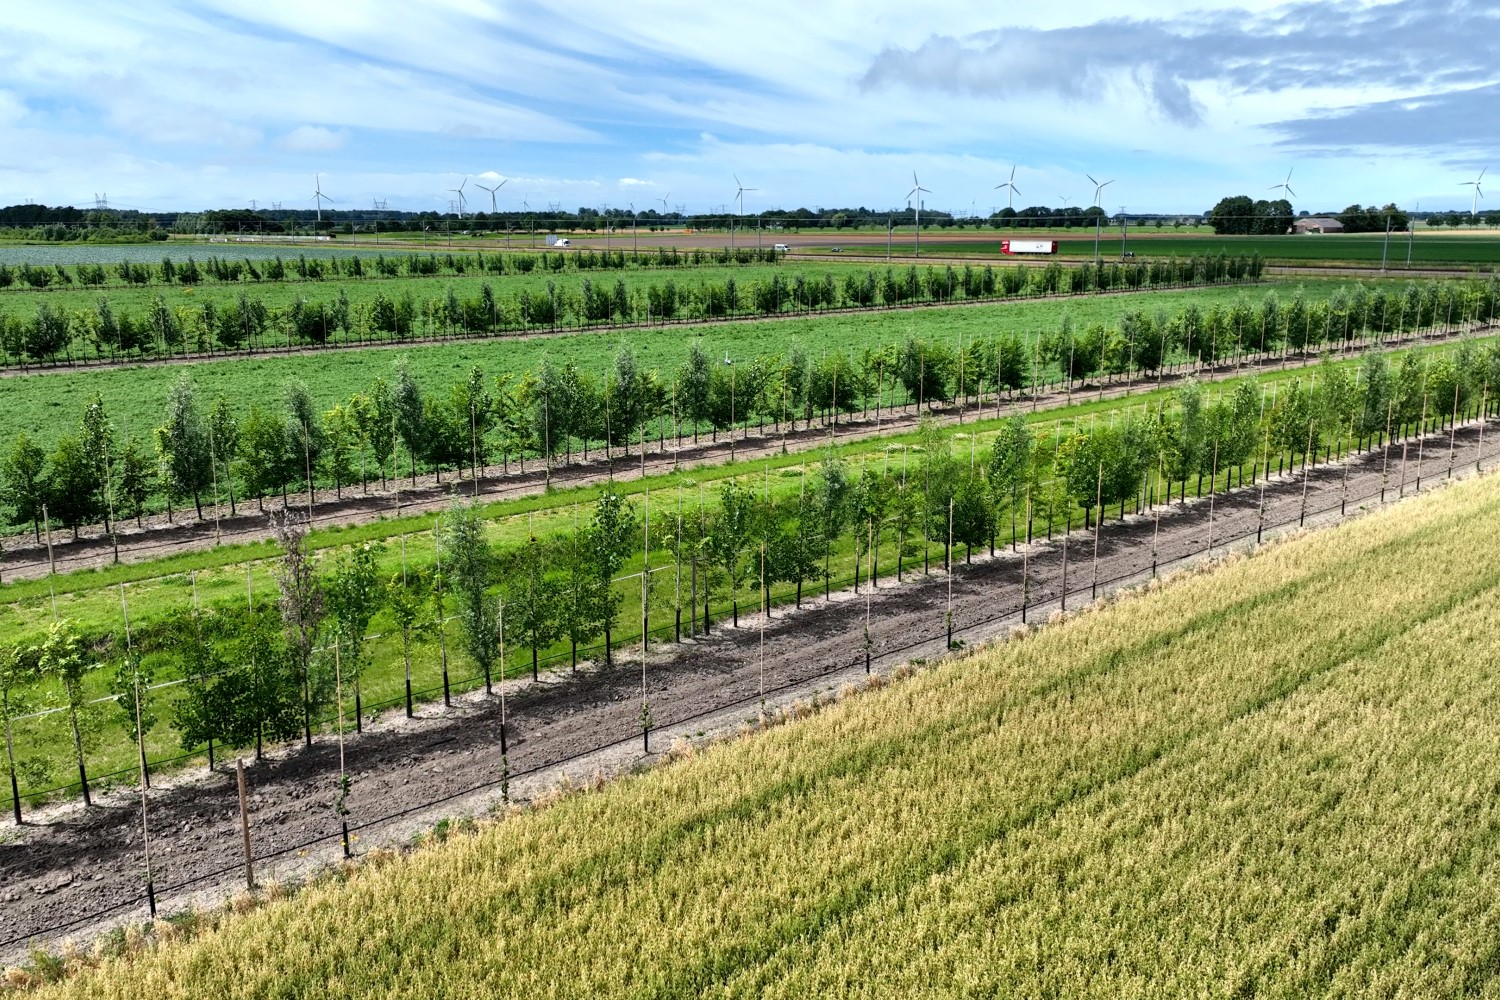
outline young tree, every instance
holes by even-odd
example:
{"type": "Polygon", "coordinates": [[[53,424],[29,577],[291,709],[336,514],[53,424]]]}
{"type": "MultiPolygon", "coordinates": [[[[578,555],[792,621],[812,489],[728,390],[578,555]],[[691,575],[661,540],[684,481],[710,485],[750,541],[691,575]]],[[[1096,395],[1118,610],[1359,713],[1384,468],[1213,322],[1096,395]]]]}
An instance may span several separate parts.
{"type": "Polygon", "coordinates": [[[426,595],[431,589],[418,574],[409,573],[403,568],[402,572],[394,575],[386,587],[392,620],[401,638],[404,669],[406,714],[408,718],[414,717],[412,687],[412,671],[411,650],[414,639],[425,631],[425,623],[421,614],[426,603],[426,595]]]}
{"type": "Polygon", "coordinates": [[[320,462],[326,442],[326,437],[311,396],[306,386],[300,379],[292,378],[287,381],[283,392],[288,452],[296,458],[309,494],[309,504],[315,502],[315,472],[320,462]]]}
{"type": "Polygon", "coordinates": [[[324,679],[314,674],[314,652],[325,614],[324,594],[318,580],[306,542],[306,523],[285,514],[271,517],[272,532],[283,551],[274,572],[280,593],[279,607],[288,659],[295,669],[302,691],[302,717],[305,744],[311,746],[311,716],[316,702],[320,705],[326,695],[324,679]]]}
{"type": "Polygon", "coordinates": [[[141,518],[150,497],[155,490],[155,465],[149,459],[137,439],[131,438],[125,444],[120,454],[117,490],[118,502],[117,517],[134,517],[139,528],[141,518]]]}
{"type": "Polygon", "coordinates": [[[357,418],[344,404],[337,404],[323,414],[323,422],[326,429],[325,437],[326,447],[325,452],[328,471],[332,473],[336,488],[336,499],[342,500],[342,483],[352,480],[352,452],[359,446],[360,434],[357,418]]]}
{"type": "Polygon", "coordinates": [[[476,506],[461,504],[455,501],[441,519],[440,540],[443,567],[453,595],[457,602],[460,631],[465,651],[484,674],[487,694],[491,691],[493,669],[499,657],[501,641],[498,605],[490,590],[495,581],[497,566],[495,555],[484,535],[484,522],[476,506]]]}
{"type": "Polygon", "coordinates": [[[23,431],[16,436],[0,468],[0,499],[11,508],[14,523],[32,522],[36,541],[41,541],[41,527],[42,509],[47,500],[46,452],[23,431]]]}
{"type": "Polygon", "coordinates": [[[412,373],[409,361],[404,355],[396,361],[396,383],[392,398],[395,430],[408,450],[412,485],[416,483],[416,464],[418,455],[424,447],[424,423],[425,409],[421,391],[412,373]]]}
{"type": "Polygon", "coordinates": [[[162,644],[175,653],[183,674],[183,694],[174,705],[174,724],[184,750],[190,752],[207,744],[211,769],[215,742],[233,744],[243,692],[224,655],[226,649],[217,618],[194,607],[172,613],[162,630],[162,644]]]}
{"type": "Polygon", "coordinates": [[[192,497],[200,521],[202,517],[201,495],[212,481],[208,432],[196,403],[194,385],[185,374],[174,383],[170,392],[166,422],[156,430],[157,449],[162,461],[169,494],[181,498],[192,497]]]}
{"type": "Polygon", "coordinates": [[[1204,405],[1203,385],[1195,381],[1188,381],[1177,392],[1178,406],[1174,417],[1165,429],[1167,444],[1167,468],[1169,480],[1183,480],[1185,493],[1187,478],[1202,469],[1211,449],[1210,431],[1204,405]]]}
{"type": "Polygon", "coordinates": [[[626,559],[635,550],[636,534],[640,529],[640,521],[634,505],[613,493],[603,495],[596,502],[588,532],[588,538],[593,550],[595,572],[600,585],[605,591],[602,602],[607,665],[611,664],[612,628],[624,599],[613,587],[614,578],[622,568],[626,559]]]}
{"type": "Polygon", "coordinates": [[[559,581],[558,602],[558,625],[561,636],[569,639],[572,669],[576,672],[578,647],[604,634],[606,619],[614,609],[611,602],[612,589],[606,580],[602,579],[595,565],[593,533],[586,529],[558,537],[555,545],[562,574],[559,581]]]}
{"type": "Polygon", "coordinates": [[[377,378],[372,384],[368,393],[355,396],[352,407],[361,437],[368,447],[380,473],[382,488],[386,487],[389,462],[394,452],[397,435],[397,413],[394,394],[389,384],[382,378],[377,378]]]}
{"type": "Polygon", "coordinates": [[[118,719],[131,742],[136,745],[144,780],[149,788],[150,777],[144,743],[145,736],[153,729],[157,721],[151,696],[152,672],[145,664],[138,650],[127,648],[117,648],[119,658],[112,678],[111,687],[118,719]]]}
{"type": "Polygon", "coordinates": [[[227,489],[232,518],[237,513],[233,471],[238,458],[241,434],[239,422],[228,402],[221,397],[215,401],[208,418],[212,458],[222,472],[227,489]]]}
{"type": "Polygon", "coordinates": [[[354,680],[356,729],[362,732],[361,675],[370,660],[366,640],[370,621],[383,603],[385,594],[377,563],[382,547],[377,543],[364,543],[343,553],[337,560],[324,585],[327,610],[333,621],[334,637],[340,648],[342,674],[354,680]]]}
{"type": "Polygon", "coordinates": [[[879,577],[876,556],[880,531],[886,520],[891,503],[891,482],[873,468],[866,467],[853,488],[851,498],[851,522],[855,544],[855,580],[857,589],[862,565],[868,570],[870,586],[874,586],[879,577]]]}
{"type": "Polygon", "coordinates": [[[698,425],[710,418],[710,389],[713,365],[698,341],[691,345],[688,357],[677,373],[677,400],[680,411],[692,423],[694,443],[698,441],[698,425]]]}
{"type": "Polygon", "coordinates": [[[90,652],[81,635],[71,621],[63,619],[52,624],[42,645],[35,652],[39,673],[58,682],[64,691],[84,804],[92,805],[85,759],[86,749],[91,746],[97,733],[97,721],[87,707],[83,680],[93,662],[90,652]]]}
{"type": "Polygon", "coordinates": [[[549,576],[547,552],[541,542],[534,538],[508,552],[504,560],[504,578],[506,582],[506,627],[509,632],[518,636],[531,651],[533,679],[537,679],[539,651],[555,640],[559,634],[557,615],[558,603],[558,588],[555,580],[549,576]]]}
{"type": "Polygon", "coordinates": [[[965,563],[971,562],[972,550],[976,544],[983,545],[986,539],[992,537],[994,514],[993,505],[986,482],[980,474],[961,476],[953,495],[952,518],[953,541],[966,546],[965,563]]]}
{"type": "Polygon", "coordinates": [[[113,427],[106,412],[101,394],[97,392],[85,408],[82,421],[81,438],[82,449],[94,478],[93,494],[95,511],[103,515],[105,533],[110,534],[113,478],[113,427]]]}
{"type": "Polygon", "coordinates": [[[19,773],[24,765],[16,756],[13,725],[15,720],[32,709],[32,699],[27,696],[26,689],[35,680],[38,673],[37,657],[34,651],[15,647],[0,650],[0,721],[3,721],[5,733],[6,767],[10,785],[14,820],[19,826],[22,822],[19,773]]]}
{"type": "Polygon", "coordinates": [[[631,442],[636,438],[637,432],[648,418],[648,386],[645,374],[638,366],[633,353],[627,345],[622,345],[615,357],[613,376],[609,383],[610,444],[623,445],[628,457],[631,442]]]}
{"type": "Polygon", "coordinates": [[[259,509],[264,512],[264,497],[280,490],[285,505],[286,487],[292,475],[292,458],[283,424],[257,406],[252,404],[242,429],[243,439],[240,451],[240,471],[247,489],[255,496],[259,509]]]}
{"type": "Polygon", "coordinates": [[[1030,425],[1018,414],[1004,420],[994,439],[986,471],[993,500],[1006,503],[1011,516],[1012,548],[1016,543],[1018,507],[1026,485],[1032,474],[1034,443],[1030,425]]]}
{"type": "Polygon", "coordinates": [[[710,550],[716,563],[724,571],[731,593],[733,623],[738,628],[738,591],[743,581],[747,565],[743,560],[746,550],[755,531],[758,502],[752,489],[732,479],[724,483],[720,491],[720,512],[714,520],[710,540],[710,550]]]}
{"type": "Polygon", "coordinates": [[[462,436],[467,443],[462,453],[468,461],[471,476],[477,485],[481,470],[488,465],[488,434],[495,418],[495,402],[487,390],[483,371],[477,366],[472,366],[466,380],[456,385],[453,394],[454,415],[462,426],[462,436]]]}
{"type": "Polygon", "coordinates": [[[58,439],[50,464],[47,480],[47,492],[50,515],[63,525],[71,529],[74,539],[78,537],[80,527],[98,520],[101,510],[96,469],[81,440],[72,434],[66,434],[58,439]]]}
{"type": "Polygon", "coordinates": [[[901,581],[904,570],[904,560],[908,551],[908,543],[913,527],[919,523],[924,511],[926,502],[915,480],[908,481],[904,476],[893,481],[890,511],[891,526],[896,533],[897,555],[897,580],[901,581]]]}
{"type": "Polygon", "coordinates": [[[518,384],[510,374],[504,374],[496,377],[492,394],[492,414],[491,427],[495,433],[502,458],[503,470],[508,474],[508,462],[513,453],[519,454],[524,474],[524,454],[530,442],[530,426],[526,415],[525,383],[518,384]]]}

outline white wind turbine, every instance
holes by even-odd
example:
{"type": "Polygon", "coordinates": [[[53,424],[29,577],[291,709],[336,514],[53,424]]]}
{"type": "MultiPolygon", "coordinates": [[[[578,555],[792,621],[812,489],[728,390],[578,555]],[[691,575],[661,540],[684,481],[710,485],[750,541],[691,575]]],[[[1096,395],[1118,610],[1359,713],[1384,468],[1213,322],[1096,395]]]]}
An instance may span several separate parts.
{"type": "MultiPolygon", "coordinates": [[[[1113,179],[1101,183],[1091,176],[1086,174],[1091,183],[1095,185],[1094,207],[1100,207],[1100,201],[1102,190],[1109,185],[1115,183],[1113,179]]],[[[1102,226],[1103,213],[1096,213],[1095,259],[1096,263],[1099,258],[1099,242],[1102,226]]]]}
{"type": "Polygon", "coordinates": [[[664,218],[667,214],[667,207],[668,197],[671,195],[669,190],[666,195],[662,196],[660,200],[662,204],[662,214],[664,218]]]}
{"type": "Polygon", "coordinates": [[[994,190],[1008,189],[1007,204],[1007,208],[1013,210],[1013,196],[1020,193],[1013,183],[1016,167],[1013,165],[1009,178],[1006,182],[995,186],[994,190]]]}
{"type": "Polygon", "coordinates": [[[1291,196],[1286,200],[1290,201],[1290,197],[1295,197],[1295,192],[1289,185],[1293,170],[1289,169],[1285,181],[1280,184],[1271,186],[1268,190],[1282,190],[1286,196],[1291,196]]]}
{"type": "Polygon", "coordinates": [[[1113,179],[1100,183],[1090,175],[1085,175],[1095,186],[1095,193],[1093,205],[1096,207],[1100,206],[1100,199],[1103,188],[1104,188],[1115,182],[1113,179]]]}
{"type": "Polygon", "coordinates": [[[496,192],[507,183],[508,178],[500,180],[500,183],[492,187],[485,186],[476,182],[476,186],[490,194],[492,205],[492,216],[497,214],[496,199],[496,192]]]}
{"type": "MultiPolygon", "coordinates": [[[[748,191],[754,192],[758,189],[744,187],[738,178],[736,174],[733,174],[737,187],[738,212],[736,216],[743,216],[743,195],[748,191]]],[[[734,226],[732,220],[731,227],[731,249],[734,249],[734,226]]]]}
{"type": "Polygon", "coordinates": [[[907,199],[910,204],[915,195],[914,212],[914,225],[915,229],[914,246],[914,256],[919,256],[921,194],[926,193],[931,193],[931,191],[921,186],[914,170],[913,175],[914,187],[908,192],[907,199]]]}
{"type": "Polygon", "coordinates": [[[317,224],[319,229],[321,226],[321,204],[323,200],[333,201],[322,193],[321,188],[320,174],[315,174],[315,193],[313,197],[317,205],[317,224]]]}
{"type": "Polygon", "coordinates": [[[465,189],[468,177],[465,177],[459,189],[446,189],[457,195],[457,210],[458,218],[462,221],[465,205],[464,187],[465,189]]]}
{"type": "Polygon", "coordinates": [[[1483,177],[1487,171],[1487,167],[1484,167],[1474,182],[1463,182],[1460,186],[1470,186],[1474,188],[1474,193],[1471,208],[1471,220],[1477,217],[1477,203],[1482,197],[1482,189],[1481,185],[1483,177]]]}

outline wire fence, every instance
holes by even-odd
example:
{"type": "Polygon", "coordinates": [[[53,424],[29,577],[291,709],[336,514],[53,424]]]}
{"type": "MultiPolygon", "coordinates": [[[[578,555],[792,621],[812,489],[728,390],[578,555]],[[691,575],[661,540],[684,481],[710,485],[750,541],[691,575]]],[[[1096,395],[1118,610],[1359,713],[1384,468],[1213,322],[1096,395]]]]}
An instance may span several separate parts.
{"type": "MultiPolygon", "coordinates": [[[[1405,469],[1399,487],[1391,486],[1384,467],[1378,482],[1371,477],[1351,494],[1346,476],[1342,488],[1325,503],[1308,507],[1305,491],[1300,503],[1284,503],[1269,517],[1263,493],[1254,526],[1215,538],[1213,511],[1200,505],[1187,509],[1204,516],[1205,545],[1162,560],[1153,545],[1138,544],[1129,549],[1132,559],[1124,570],[1102,579],[1092,576],[1084,583],[1042,589],[1041,600],[1032,600],[1024,580],[1019,594],[996,595],[985,602],[986,612],[966,618],[944,616],[941,622],[912,623],[901,631],[904,641],[875,651],[829,661],[784,682],[736,697],[733,691],[706,709],[650,723],[649,728],[627,727],[603,733],[587,748],[547,756],[521,769],[476,782],[423,802],[350,823],[346,831],[341,828],[255,855],[257,864],[327,845],[348,844],[349,835],[375,830],[439,806],[500,788],[508,782],[556,768],[675,729],[743,707],[763,704],[766,698],[816,686],[832,675],[892,664],[940,642],[939,650],[952,648],[954,638],[1010,622],[1025,622],[1028,615],[1066,606],[1068,598],[1092,600],[1124,587],[1253,539],[1257,545],[1265,533],[1300,524],[1343,518],[1350,504],[1385,503],[1389,492],[1408,496],[1405,469]]],[[[149,907],[153,916],[163,899],[238,877],[246,870],[242,861],[139,892],[63,921],[0,940],[1,949],[55,936],[115,916],[132,908],[149,907]]],[[[1459,464],[1443,464],[1440,474],[1417,475],[1411,485],[1412,495],[1433,488],[1435,482],[1447,482],[1458,470],[1479,469],[1492,450],[1480,444],[1472,459],[1459,464]]],[[[1312,470],[1305,468],[1279,480],[1283,486],[1295,483],[1299,474],[1305,483],[1312,470]]],[[[1385,448],[1387,461],[1396,439],[1369,448],[1366,456],[1385,448]]],[[[1150,507],[1137,504],[1137,512],[1149,512],[1150,507]]],[[[1244,498],[1248,490],[1236,490],[1244,498]]]]}

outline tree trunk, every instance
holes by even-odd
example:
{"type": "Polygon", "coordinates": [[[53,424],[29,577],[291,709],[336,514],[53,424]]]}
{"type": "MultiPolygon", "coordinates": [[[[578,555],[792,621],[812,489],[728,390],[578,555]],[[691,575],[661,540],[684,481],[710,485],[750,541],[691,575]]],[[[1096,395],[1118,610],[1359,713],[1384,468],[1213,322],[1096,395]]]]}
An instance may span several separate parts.
{"type": "Polygon", "coordinates": [[[78,725],[77,710],[70,707],[70,722],[78,768],[83,801],[87,808],[92,805],[80,730],[78,725]]]}

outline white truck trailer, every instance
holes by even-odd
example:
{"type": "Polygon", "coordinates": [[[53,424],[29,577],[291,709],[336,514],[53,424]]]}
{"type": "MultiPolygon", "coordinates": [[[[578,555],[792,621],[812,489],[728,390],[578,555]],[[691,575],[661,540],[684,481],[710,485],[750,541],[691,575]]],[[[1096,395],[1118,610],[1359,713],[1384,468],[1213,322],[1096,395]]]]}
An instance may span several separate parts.
{"type": "Polygon", "coordinates": [[[1009,255],[1032,254],[1050,255],[1057,253],[1058,243],[1054,240],[1023,240],[1007,239],[1001,241],[1001,252],[1009,255]]]}

